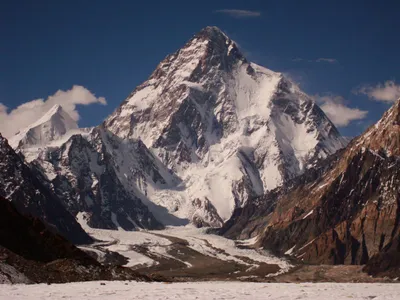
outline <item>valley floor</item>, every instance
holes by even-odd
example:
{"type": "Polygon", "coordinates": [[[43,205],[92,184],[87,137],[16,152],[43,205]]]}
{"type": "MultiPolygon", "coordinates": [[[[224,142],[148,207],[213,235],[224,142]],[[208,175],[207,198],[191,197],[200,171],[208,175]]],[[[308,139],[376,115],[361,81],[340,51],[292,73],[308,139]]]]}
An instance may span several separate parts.
{"type": "Polygon", "coordinates": [[[309,265],[290,262],[284,259],[275,257],[268,252],[254,246],[255,239],[243,241],[235,241],[213,234],[207,234],[204,228],[196,228],[191,225],[176,227],[169,227],[165,230],[153,231],[133,231],[94,229],[86,224],[84,214],[79,214],[78,219],[83,228],[99,242],[81,248],[105,264],[116,264],[131,268],[143,274],[160,276],[169,281],[178,282],[201,281],[279,282],[283,283],[304,282],[348,282],[367,283],[372,282],[379,283],[398,282],[387,278],[373,277],[362,271],[363,266],[355,265],[309,265]]]}
{"type": "Polygon", "coordinates": [[[187,300],[196,299],[227,299],[231,300],[238,299],[250,299],[254,300],[261,299],[319,299],[373,299],[377,300],[388,299],[400,299],[400,284],[382,284],[378,283],[368,284],[311,283],[295,284],[219,282],[175,283],[168,284],[162,283],[145,283],[116,281],[112,282],[96,282],[88,282],[48,285],[44,284],[30,285],[0,285],[0,299],[28,300],[49,299],[55,300],[62,299],[107,299],[111,300],[128,299],[154,300],[161,299],[183,299],[187,300]]]}
{"type": "Polygon", "coordinates": [[[290,263],[274,256],[262,249],[252,248],[252,244],[255,240],[236,242],[214,234],[206,234],[206,229],[199,229],[192,226],[170,227],[164,230],[156,231],[132,231],[95,229],[88,227],[84,220],[84,216],[80,215],[78,219],[85,230],[93,237],[100,241],[92,245],[81,248],[97,258],[102,263],[113,263],[117,262],[122,265],[133,268],[141,273],[158,274],[176,281],[211,280],[266,280],[270,277],[285,273],[292,267],[290,263]],[[113,256],[110,252],[122,255],[118,257],[113,256]]]}

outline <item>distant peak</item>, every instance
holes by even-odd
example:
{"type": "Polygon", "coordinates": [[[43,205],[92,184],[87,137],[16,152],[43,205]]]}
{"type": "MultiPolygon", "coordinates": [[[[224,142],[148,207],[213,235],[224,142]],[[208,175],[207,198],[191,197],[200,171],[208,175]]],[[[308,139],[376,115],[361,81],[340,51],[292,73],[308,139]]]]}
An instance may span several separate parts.
{"type": "MultiPolygon", "coordinates": [[[[32,127],[37,126],[48,121],[52,118],[58,115],[59,117],[63,119],[72,120],[72,119],[67,112],[64,111],[61,105],[57,104],[56,104],[46,113],[37,121],[30,126],[32,127]]],[[[76,121],[71,121],[74,122],[76,121]]]]}
{"type": "Polygon", "coordinates": [[[48,114],[52,114],[59,113],[63,111],[62,106],[59,104],[55,104],[48,112],[48,114]]]}
{"type": "Polygon", "coordinates": [[[58,139],[70,130],[74,130],[79,128],[77,124],[66,111],[64,111],[61,105],[57,104],[53,106],[43,116],[27,127],[21,130],[14,136],[10,140],[10,145],[14,148],[19,147],[39,145],[44,145],[54,140],[58,139]]]}

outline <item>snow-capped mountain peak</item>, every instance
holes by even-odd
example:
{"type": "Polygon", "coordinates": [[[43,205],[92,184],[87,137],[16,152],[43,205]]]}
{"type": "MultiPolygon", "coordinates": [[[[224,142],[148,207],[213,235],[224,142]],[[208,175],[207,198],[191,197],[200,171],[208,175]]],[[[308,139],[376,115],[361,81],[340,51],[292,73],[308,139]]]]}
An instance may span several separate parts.
{"type": "Polygon", "coordinates": [[[102,125],[88,131],[73,131],[77,126],[60,107],[54,107],[37,122],[18,135],[16,144],[32,162],[46,174],[54,189],[74,215],[82,211],[91,213],[91,225],[109,228],[158,228],[162,225],[181,225],[191,221],[199,226],[219,226],[232,215],[233,210],[265,192],[285,183],[346,144],[333,124],[309,96],[283,75],[248,61],[230,38],[217,27],[206,27],[194,36],[179,50],[165,58],[147,80],[136,88],[113,114],[108,117],[102,125]]]}
{"type": "Polygon", "coordinates": [[[208,26],[195,35],[190,42],[192,43],[198,41],[208,41],[209,50],[214,52],[219,51],[227,53],[228,55],[234,52],[244,59],[244,56],[238,50],[237,44],[232,40],[221,30],[215,26],[208,26]]]}
{"type": "Polygon", "coordinates": [[[300,174],[317,160],[324,158],[347,144],[335,127],[316,104],[292,82],[281,74],[247,61],[234,42],[217,27],[206,27],[188,41],[181,49],[165,58],[147,80],[135,89],[115,112],[103,123],[106,129],[123,140],[140,139],[169,168],[174,171],[185,183],[184,192],[152,191],[151,200],[167,208],[178,216],[204,220],[206,213],[199,213],[198,207],[212,207],[224,221],[228,218],[236,206],[241,206],[249,199],[282,184],[288,179],[300,174]]]}
{"type": "Polygon", "coordinates": [[[56,104],[38,120],[24,129],[18,132],[15,136],[10,139],[10,145],[14,148],[21,147],[19,148],[36,147],[47,144],[50,142],[58,139],[64,135],[69,131],[78,129],[78,125],[59,104],[56,104]]]}

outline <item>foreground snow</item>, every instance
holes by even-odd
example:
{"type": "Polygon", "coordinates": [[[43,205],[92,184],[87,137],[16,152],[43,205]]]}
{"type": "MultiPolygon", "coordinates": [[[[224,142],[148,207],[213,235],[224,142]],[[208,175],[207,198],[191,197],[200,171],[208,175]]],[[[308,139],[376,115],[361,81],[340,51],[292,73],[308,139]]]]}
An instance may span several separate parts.
{"type": "Polygon", "coordinates": [[[372,299],[378,300],[383,299],[400,299],[400,284],[344,284],[328,283],[314,284],[310,283],[300,284],[277,284],[225,282],[178,283],[169,284],[161,283],[117,282],[104,282],[105,286],[98,282],[92,282],[49,285],[44,284],[34,285],[3,285],[0,289],[0,299],[29,299],[33,300],[40,299],[51,299],[55,300],[62,299],[107,299],[111,300],[128,299],[200,299],[275,299],[372,299]]]}

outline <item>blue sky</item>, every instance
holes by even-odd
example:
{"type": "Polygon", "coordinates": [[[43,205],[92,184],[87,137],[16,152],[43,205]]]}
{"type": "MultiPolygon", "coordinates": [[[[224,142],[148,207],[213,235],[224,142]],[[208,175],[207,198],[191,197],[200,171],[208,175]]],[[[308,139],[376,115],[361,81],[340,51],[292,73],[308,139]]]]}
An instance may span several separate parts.
{"type": "Polygon", "coordinates": [[[37,99],[45,99],[59,90],[68,91],[75,85],[83,86],[92,93],[80,91],[86,105],[78,106],[81,126],[97,125],[118,106],[133,89],[147,78],[161,60],[168,54],[183,46],[188,39],[202,28],[209,25],[218,26],[237,42],[250,60],[276,71],[284,72],[299,84],[306,93],[316,96],[316,100],[328,111],[344,135],[353,136],[359,134],[369,125],[376,121],[400,93],[400,69],[399,38],[400,30],[400,1],[339,0],[333,1],[304,0],[214,1],[205,0],[199,1],[63,1],[30,1],[18,0],[0,4],[0,32],[2,39],[0,55],[0,125],[10,121],[11,110],[24,103],[37,99]]]}

